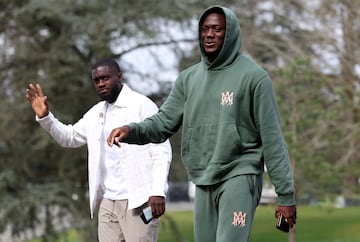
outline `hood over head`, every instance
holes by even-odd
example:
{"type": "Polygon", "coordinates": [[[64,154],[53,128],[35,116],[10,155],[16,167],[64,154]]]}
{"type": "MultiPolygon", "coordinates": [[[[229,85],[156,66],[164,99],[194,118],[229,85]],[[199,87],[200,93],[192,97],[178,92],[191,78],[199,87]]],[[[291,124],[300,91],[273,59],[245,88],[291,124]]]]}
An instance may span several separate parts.
{"type": "Polygon", "coordinates": [[[201,56],[202,60],[208,68],[208,69],[215,70],[221,69],[228,65],[232,63],[239,54],[241,48],[242,42],[242,36],[240,26],[237,17],[233,11],[228,8],[217,5],[208,8],[202,13],[199,21],[198,28],[198,34],[201,56]],[[218,13],[220,10],[224,13],[226,21],[226,30],[223,45],[219,54],[215,60],[211,64],[208,60],[205,54],[205,51],[201,39],[201,26],[203,22],[205,17],[212,13],[218,13]]]}

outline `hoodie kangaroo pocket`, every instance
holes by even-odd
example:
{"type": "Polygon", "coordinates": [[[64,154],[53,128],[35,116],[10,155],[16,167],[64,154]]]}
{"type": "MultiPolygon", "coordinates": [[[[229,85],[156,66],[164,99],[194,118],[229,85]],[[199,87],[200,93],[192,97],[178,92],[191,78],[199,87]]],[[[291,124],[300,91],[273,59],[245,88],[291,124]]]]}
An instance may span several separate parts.
{"type": "Polygon", "coordinates": [[[225,164],[232,160],[237,154],[241,154],[242,147],[241,144],[241,138],[234,123],[224,123],[222,124],[204,124],[194,127],[188,128],[188,132],[184,134],[182,152],[184,162],[187,168],[191,170],[196,170],[205,169],[208,165],[210,163],[216,164],[221,163],[225,164]]]}

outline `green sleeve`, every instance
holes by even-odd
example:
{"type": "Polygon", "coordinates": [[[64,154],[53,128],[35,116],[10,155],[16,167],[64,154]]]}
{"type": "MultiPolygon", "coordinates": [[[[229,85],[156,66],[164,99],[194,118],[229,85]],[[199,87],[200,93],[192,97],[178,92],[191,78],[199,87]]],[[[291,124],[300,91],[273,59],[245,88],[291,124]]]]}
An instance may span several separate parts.
{"type": "Polygon", "coordinates": [[[139,123],[133,123],[129,124],[130,129],[130,133],[127,139],[124,140],[124,142],[136,144],[157,143],[163,142],[174,134],[180,127],[182,122],[185,99],[183,84],[181,77],[178,77],[168,97],[162,106],[160,107],[159,112],[139,123]]]}
{"type": "Polygon", "coordinates": [[[255,122],[260,133],[263,147],[264,160],[268,171],[269,176],[275,188],[275,190],[278,195],[278,199],[277,201],[279,205],[295,205],[294,190],[294,182],[291,168],[291,164],[288,152],[281,129],[279,112],[275,97],[275,93],[273,88],[272,81],[269,76],[265,76],[256,86],[254,94],[254,104],[255,122]]]}

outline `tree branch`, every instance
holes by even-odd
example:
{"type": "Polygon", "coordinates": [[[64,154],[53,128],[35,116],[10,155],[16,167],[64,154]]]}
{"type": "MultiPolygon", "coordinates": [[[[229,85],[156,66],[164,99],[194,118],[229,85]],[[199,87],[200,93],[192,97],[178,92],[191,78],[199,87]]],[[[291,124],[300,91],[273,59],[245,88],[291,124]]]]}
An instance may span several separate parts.
{"type": "Polygon", "coordinates": [[[189,43],[197,41],[197,39],[193,38],[186,38],[184,39],[174,40],[160,41],[144,43],[140,43],[128,49],[121,52],[122,53],[114,54],[113,58],[119,58],[128,53],[135,50],[152,46],[170,45],[173,44],[184,43],[189,42],[189,43]]]}

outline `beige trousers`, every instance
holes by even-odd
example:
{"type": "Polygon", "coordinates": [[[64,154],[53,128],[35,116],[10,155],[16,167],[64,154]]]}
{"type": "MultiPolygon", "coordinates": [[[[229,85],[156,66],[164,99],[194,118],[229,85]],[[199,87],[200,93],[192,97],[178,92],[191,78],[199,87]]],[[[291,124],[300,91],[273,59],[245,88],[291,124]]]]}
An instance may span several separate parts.
{"type": "Polygon", "coordinates": [[[149,224],[145,224],[140,217],[140,214],[145,205],[141,207],[135,209],[129,210],[127,208],[128,200],[111,200],[104,198],[101,203],[99,208],[98,225],[98,232],[99,242],[156,242],[158,235],[158,230],[160,223],[160,219],[153,219],[149,224]]]}

